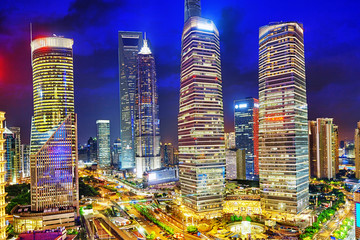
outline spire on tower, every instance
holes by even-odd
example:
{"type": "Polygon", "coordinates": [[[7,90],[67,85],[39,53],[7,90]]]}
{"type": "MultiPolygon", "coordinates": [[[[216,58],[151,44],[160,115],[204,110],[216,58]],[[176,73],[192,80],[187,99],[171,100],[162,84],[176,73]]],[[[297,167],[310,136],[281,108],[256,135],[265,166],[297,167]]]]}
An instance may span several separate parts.
{"type": "Polygon", "coordinates": [[[197,16],[201,16],[201,0],[185,0],[185,15],[184,22],[186,22],[190,17],[197,16]]]}
{"type": "Polygon", "coordinates": [[[149,47],[148,48],[148,43],[146,37],[146,31],[144,34],[143,45],[139,53],[140,54],[147,55],[145,54],[150,54],[152,53],[149,47]]]}

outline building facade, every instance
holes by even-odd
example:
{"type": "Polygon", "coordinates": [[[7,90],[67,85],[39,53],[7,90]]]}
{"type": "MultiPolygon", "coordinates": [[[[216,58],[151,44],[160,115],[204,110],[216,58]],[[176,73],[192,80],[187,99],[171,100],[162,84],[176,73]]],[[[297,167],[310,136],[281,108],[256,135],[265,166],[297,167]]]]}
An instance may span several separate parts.
{"type": "Polygon", "coordinates": [[[172,144],[173,143],[162,143],[161,145],[161,149],[160,153],[162,165],[162,166],[166,167],[171,166],[175,167],[174,166],[178,164],[175,162],[174,147],[172,144]]]}
{"type": "MultiPolygon", "coordinates": [[[[354,140],[355,152],[355,176],[358,180],[360,177],[360,120],[357,124],[357,128],[355,130],[354,140]]],[[[359,226],[360,228],[360,224],[359,222],[359,226]]],[[[360,208],[359,209],[360,211],[360,208]]]]}
{"type": "Polygon", "coordinates": [[[73,67],[73,40],[61,37],[47,37],[34,39],[31,43],[31,47],[33,76],[33,90],[34,114],[32,120],[31,136],[30,159],[31,189],[31,211],[35,214],[47,214],[52,211],[55,214],[64,210],[78,213],[78,170],[77,147],[77,123],[76,116],[74,112],[74,90],[73,67]]]}
{"type": "Polygon", "coordinates": [[[21,162],[22,174],[21,178],[24,179],[30,178],[30,145],[22,144],[21,147],[21,162]]]}
{"type": "Polygon", "coordinates": [[[158,112],[159,110],[157,84],[156,75],[155,60],[147,43],[147,40],[143,40],[144,44],[138,55],[137,61],[138,71],[136,90],[136,122],[135,126],[136,144],[136,174],[137,178],[143,178],[143,172],[151,170],[161,168],[160,147],[160,122],[158,112]]]}
{"type": "Polygon", "coordinates": [[[339,156],[338,149],[338,139],[337,126],[333,122],[333,118],[319,118],[314,121],[309,121],[309,158],[310,176],[316,178],[324,178],[329,179],[336,178],[336,174],[338,171],[338,160],[339,156]]]}
{"type": "Polygon", "coordinates": [[[258,180],[259,174],[259,160],[258,156],[259,136],[259,104],[258,99],[252,98],[248,98],[240,100],[234,100],[234,116],[235,134],[236,148],[245,150],[246,156],[246,179],[251,180],[258,180]]]}
{"type": "Polygon", "coordinates": [[[236,143],[235,132],[227,132],[229,133],[225,133],[225,149],[235,149],[236,147],[236,143]]]}
{"type": "Polygon", "coordinates": [[[308,147],[308,128],[306,90],[303,25],[295,22],[286,23],[274,23],[261,27],[259,33],[259,100],[260,104],[259,115],[259,174],[262,203],[266,210],[297,214],[308,206],[309,196],[309,170],[308,147]]]}
{"type": "Polygon", "coordinates": [[[4,240],[7,238],[6,231],[7,226],[6,225],[6,214],[7,216],[5,209],[6,205],[7,205],[5,201],[6,194],[5,189],[6,182],[5,177],[6,172],[5,171],[5,166],[6,162],[5,160],[5,156],[4,156],[6,151],[4,147],[5,138],[4,140],[3,135],[3,134],[5,130],[4,127],[5,116],[5,112],[0,111],[0,239],[4,240]]]}
{"type": "MultiPolygon", "coordinates": [[[[185,21],[182,37],[181,70],[180,101],[178,123],[179,161],[179,176],[183,198],[183,204],[199,217],[212,218],[220,215],[223,207],[223,199],[225,172],[225,150],[221,70],[219,33],[213,21],[197,16],[201,13],[192,14],[192,9],[185,8],[185,13],[191,13],[185,21]]],[[[194,7],[193,3],[200,3],[200,1],[187,1],[184,6],[194,7]]]]}
{"type": "Polygon", "coordinates": [[[98,120],[96,121],[97,129],[97,157],[98,163],[100,168],[109,168],[111,165],[111,161],[110,140],[110,121],[108,120],[98,120]]]}
{"type": "Polygon", "coordinates": [[[243,149],[228,149],[227,148],[225,157],[226,159],[226,179],[231,180],[238,180],[236,179],[242,180],[246,180],[246,151],[243,149]]]}
{"type": "Polygon", "coordinates": [[[137,74],[137,63],[138,53],[143,44],[142,42],[143,38],[143,34],[140,32],[125,32],[123,31],[118,33],[119,35],[119,70],[120,76],[119,75],[120,86],[120,137],[122,145],[121,146],[122,151],[120,157],[121,169],[130,169],[135,168],[135,97],[137,74]]]}

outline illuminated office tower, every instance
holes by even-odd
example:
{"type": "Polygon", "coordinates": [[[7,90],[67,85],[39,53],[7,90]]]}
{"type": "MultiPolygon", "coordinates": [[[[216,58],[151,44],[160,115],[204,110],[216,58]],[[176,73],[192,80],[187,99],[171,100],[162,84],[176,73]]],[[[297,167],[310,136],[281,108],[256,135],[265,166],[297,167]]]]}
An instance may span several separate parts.
{"type": "Polygon", "coordinates": [[[308,206],[309,190],[308,128],[306,91],[303,26],[295,21],[285,23],[274,23],[261,27],[259,33],[259,100],[260,104],[259,115],[259,173],[261,197],[262,203],[266,210],[270,210],[294,214],[299,213],[308,206]]]}
{"type": "Polygon", "coordinates": [[[241,100],[234,100],[234,107],[235,110],[234,115],[236,148],[245,150],[246,166],[246,179],[251,180],[257,180],[259,175],[259,162],[258,158],[259,134],[259,106],[258,99],[252,98],[248,98],[241,100]]]}
{"type": "Polygon", "coordinates": [[[6,183],[5,178],[5,174],[6,174],[5,170],[5,166],[6,162],[4,156],[6,150],[4,148],[4,144],[5,140],[3,138],[3,134],[5,130],[4,127],[5,116],[5,112],[0,112],[0,239],[4,240],[5,239],[7,238],[6,233],[6,219],[5,206],[6,208],[5,197],[6,196],[5,187],[6,183]]]}
{"type": "Polygon", "coordinates": [[[120,130],[121,148],[122,150],[120,155],[121,169],[131,169],[135,167],[135,97],[137,74],[137,63],[138,53],[142,47],[143,35],[141,32],[137,32],[119,31],[119,69],[120,77],[119,75],[120,87],[120,130]]]}
{"type": "Polygon", "coordinates": [[[112,166],[116,167],[114,168],[117,169],[121,169],[120,162],[119,163],[121,151],[121,141],[119,138],[115,140],[113,144],[112,155],[112,166]]]}
{"type": "Polygon", "coordinates": [[[90,137],[88,141],[87,158],[87,162],[92,162],[96,161],[97,157],[97,138],[94,138],[90,137]]]}
{"type": "MultiPolygon", "coordinates": [[[[189,15],[185,22],[182,37],[181,70],[180,99],[178,122],[179,164],[179,175],[184,205],[188,207],[200,218],[204,217],[208,218],[220,216],[223,205],[223,197],[225,173],[225,151],[221,69],[219,32],[212,21],[198,16],[200,14],[189,15]]],[[[190,3],[195,1],[187,1],[184,6],[192,6],[190,3]]],[[[184,11],[192,13],[188,8],[184,11]]]]}
{"type": "Polygon", "coordinates": [[[167,167],[170,166],[175,167],[173,166],[177,165],[174,158],[175,158],[174,152],[175,150],[173,145],[171,144],[173,143],[162,143],[160,147],[161,147],[160,153],[162,164],[163,167],[167,167]]]}
{"type": "Polygon", "coordinates": [[[236,143],[235,132],[228,132],[230,133],[225,133],[225,149],[235,149],[236,147],[236,143]]]}
{"type": "Polygon", "coordinates": [[[338,136],[337,132],[338,128],[333,122],[333,118],[317,118],[316,121],[309,121],[309,158],[310,176],[316,178],[325,178],[330,179],[336,177],[337,169],[338,168],[337,163],[339,157],[338,152],[338,136]]]}
{"type": "Polygon", "coordinates": [[[22,171],[21,172],[21,177],[22,179],[31,177],[30,176],[30,145],[23,144],[22,143],[20,152],[21,158],[21,167],[22,171]]]}
{"type": "Polygon", "coordinates": [[[138,74],[136,90],[136,123],[135,127],[136,143],[136,174],[138,178],[142,178],[145,171],[156,169],[161,167],[160,148],[160,122],[158,114],[159,109],[155,63],[155,60],[147,44],[146,38],[144,41],[144,45],[138,55],[137,65],[138,67],[138,74]]]}
{"type": "MultiPolygon", "coordinates": [[[[357,128],[355,130],[354,142],[355,144],[355,176],[358,180],[360,177],[360,120],[357,124],[357,128]]],[[[359,223],[359,228],[360,226],[360,221],[359,223]]],[[[359,209],[360,211],[360,208],[359,209]]]]}
{"type": "Polygon", "coordinates": [[[111,163],[110,146],[110,121],[108,120],[98,120],[96,121],[97,129],[97,158],[99,165],[100,168],[106,168],[110,167],[111,163]]]}
{"type": "Polygon", "coordinates": [[[74,211],[78,212],[78,170],[77,147],[77,120],[74,111],[74,90],[73,67],[73,40],[61,37],[46,37],[34,39],[31,43],[33,79],[33,92],[34,114],[32,118],[30,155],[31,190],[31,211],[42,216],[43,212],[46,216],[50,212],[58,215],[59,222],[53,222],[46,227],[50,228],[60,226],[68,226],[74,224],[74,211]],[[69,218],[61,219],[64,215],[60,214],[64,214],[69,218]]]}
{"type": "Polygon", "coordinates": [[[6,176],[5,178],[7,183],[13,184],[20,183],[21,166],[20,151],[20,143],[21,145],[20,136],[20,128],[18,127],[12,127],[8,128],[5,126],[4,134],[3,138],[5,139],[5,146],[4,144],[6,151],[5,155],[6,163],[6,176]]]}

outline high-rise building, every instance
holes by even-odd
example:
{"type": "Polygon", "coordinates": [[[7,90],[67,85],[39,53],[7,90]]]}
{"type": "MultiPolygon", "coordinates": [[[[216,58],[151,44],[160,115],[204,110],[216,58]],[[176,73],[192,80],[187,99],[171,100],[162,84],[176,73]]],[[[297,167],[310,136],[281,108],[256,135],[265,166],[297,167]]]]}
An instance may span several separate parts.
{"type": "Polygon", "coordinates": [[[4,144],[5,154],[4,153],[5,159],[5,163],[6,161],[5,168],[6,173],[5,176],[5,181],[9,184],[14,184],[13,180],[15,179],[14,167],[15,149],[15,137],[13,132],[11,132],[5,125],[3,135],[3,139],[5,140],[4,144]]]}
{"type": "Polygon", "coordinates": [[[303,25],[295,22],[286,22],[284,23],[274,23],[261,27],[259,33],[259,100],[260,104],[259,115],[259,171],[261,199],[265,209],[295,214],[300,212],[308,206],[309,196],[309,170],[308,147],[308,129],[304,50],[303,25]]]}
{"type": "Polygon", "coordinates": [[[236,132],[228,132],[230,133],[225,133],[225,149],[234,149],[236,148],[235,133],[236,132]]]}
{"type": "Polygon", "coordinates": [[[11,130],[14,135],[14,149],[13,168],[13,177],[12,182],[15,183],[20,183],[22,174],[21,161],[21,144],[20,127],[10,127],[9,129],[11,130]]]}
{"type": "Polygon", "coordinates": [[[31,42],[33,78],[33,91],[34,113],[32,120],[31,137],[30,169],[31,175],[31,211],[36,213],[40,217],[49,218],[48,214],[56,215],[55,219],[63,219],[59,222],[54,221],[46,228],[74,225],[74,210],[78,215],[78,170],[77,147],[77,119],[74,110],[74,90],[73,67],[73,40],[61,37],[45,37],[36,39],[31,42]]]}
{"type": "Polygon", "coordinates": [[[211,20],[200,17],[200,10],[194,14],[191,10],[193,3],[200,4],[200,1],[194,1],[186,0],[185,7],[185,13],[190,13],[185,21],[182,37],[181,70],[180,101],[178,123],[179,161],[179,176],[183,198],[183,204],[192,210],[200,218],[208,218],[220,216],[223,205],[223,199],[225,172],[225,153],[222,86],[219,33],[215,25],[211,20]]]}
{"type": "Polygon", "coordinates": [[[355,158],[355,148],[354,141],[345,141],[345,148],[344,146],[345,150],[345,154],[347,158],[355,158]]]}
{"type": "Polygon", "coordinates": [[[184,18],[184,22],[186,22],[190,17],[199,16],[200,18],[201,14],[201,0],[185,0],[185,5],[184,18]]]}
{"type": "Polygon", "coordinates": [[[130,169],[135,167],[135,97],[137,74],[138,69],[137,64],[138,53],[142,46],[143,34],[140,32],[129,32],[119,31],[119,69],[120,77],[119,75],[120,85],[120,129],[121,149],[122,149],[120,157],[121,169],[130,169]]]}
{"type": "Polygon", "coordinates": [[[144,44],[138,55],[137,61],[138,71],[138,75],[136,89],[136,119],[135,123],[136,149],[136,174],[138,178],[143,178],[143,172],[156,169],[161,167],[160,150],[160,122],[158,114],[159,107],[158,102],[157,82],[156,77],[155,60],[148,46],[147,39],[143,40],[144,44]]]}
{"type": "MultiPolygon", "coordinates": [[[[360,120],[357,124],[357,128],[355,130],[354,142],[355,150],[355,176],[358,180],[360,177],[360,120]]],[[[359,226],[360,228],[360,224],[359,222],[359,226]]],[[[345,145],[346,147],[346,144],[345,145]]],[[[360,208],[359,209],[360,211],[360,208]]]]}
{"type": "Polygon", "coordinates": [[[22,144],[21,147],[21,165],[22,173],[21,178],[24,179],[29,178],[30,176],[30,145],[22,144]]]}
{"type": "Polygon", "coordinates": [[[259,104],[258,99],[252,98],[248,98],[240,100],[234,100],[234,116],[235,134],[236,148],[245,150],[246,166],[246,179],[251,180],[257,180],[259,175],[259,159],[258,152],[259,140],[258,136],[259,130],[259,104]]]}
{"type": "Polygon", "coordinates": [[[118,160],[120,160],[121,148],[121,141],[119,137],[118,140],[117,138],[113,144],[112,159],[112,166],[116,167],[114,168],[117,169],[121,169],[120,163],[122,163],[118,160]]]}
{"type": "Polygon", "coordinates": [[[175,150],[173,145],[171,144],[173,143],[165,143],[161,144],[161,149],[160,154],[161,156],[162,166],[166,167],[171,166],[175,166],[176,164],[174,158],[175,158],[174,154],[174,150],[175,150]]]}
{"type": "Polygon", "coordinates": [[[97,129],[97,157],[98,163],[100,168],[108,168],[111,166],[110,145],[110,121],[108,120],[98,120],[96,121],[97,129]]]}
{"type": "Polygon", "coordinates": [[[338,128],[333,122],[333,118],[317,118],[316,121],[309,121],[309,158],[310,176],[317,178],[326,178],[328,179],[335,178],[338,171],[337,168],[338,168],[337,163],[339,157],[338,150],[338,136],[337,132],[338,128]]]}
{"type": "Polygon", "coordinates": [[[244,149],[226,149],[226,179],[232,180],[236,179],[241,180],[246,180],[246,157],[245,159],[246,154],[246,150],[244,149]]]}
{"type": "Polygon", "coordinates": [[[87,161],[90,162],[92,162],[96,161],[97,157],[97,138],[94,138],[90,137],[88,141],[87,157],[87,161]]]}
{"type": "Polygon", "coordinates": [[[5,116],[5,112],[0,111],[0,239],[6,240],[5,239],[7,238],[6,231],[6,214],[5,209],[6,205],[5,198],[6,195],[5,188],[6,183],[5,178],[5,166],[6,162],[4,156],[6,149],[5,151],[4,144],[5,140],[3,139],[4,127],[5,116]]]}

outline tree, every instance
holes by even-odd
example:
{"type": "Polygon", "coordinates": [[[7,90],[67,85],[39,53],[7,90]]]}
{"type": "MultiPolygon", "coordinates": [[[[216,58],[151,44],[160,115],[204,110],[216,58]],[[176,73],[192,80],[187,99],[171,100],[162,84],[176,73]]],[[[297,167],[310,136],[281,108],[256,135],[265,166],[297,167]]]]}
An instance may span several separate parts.
{"type": "Polygon", "coordinates": [[[250,216],[246,216],[246,221],[250,221],[249,222],[251,221],[251,217],[250,216]]]}
{"type": "Polygon", "coordinates": [[[192,233],[197,233],[198,231],[197,227],[193,225],[191,225],[187,227],[187,232],[192,233]]]}

